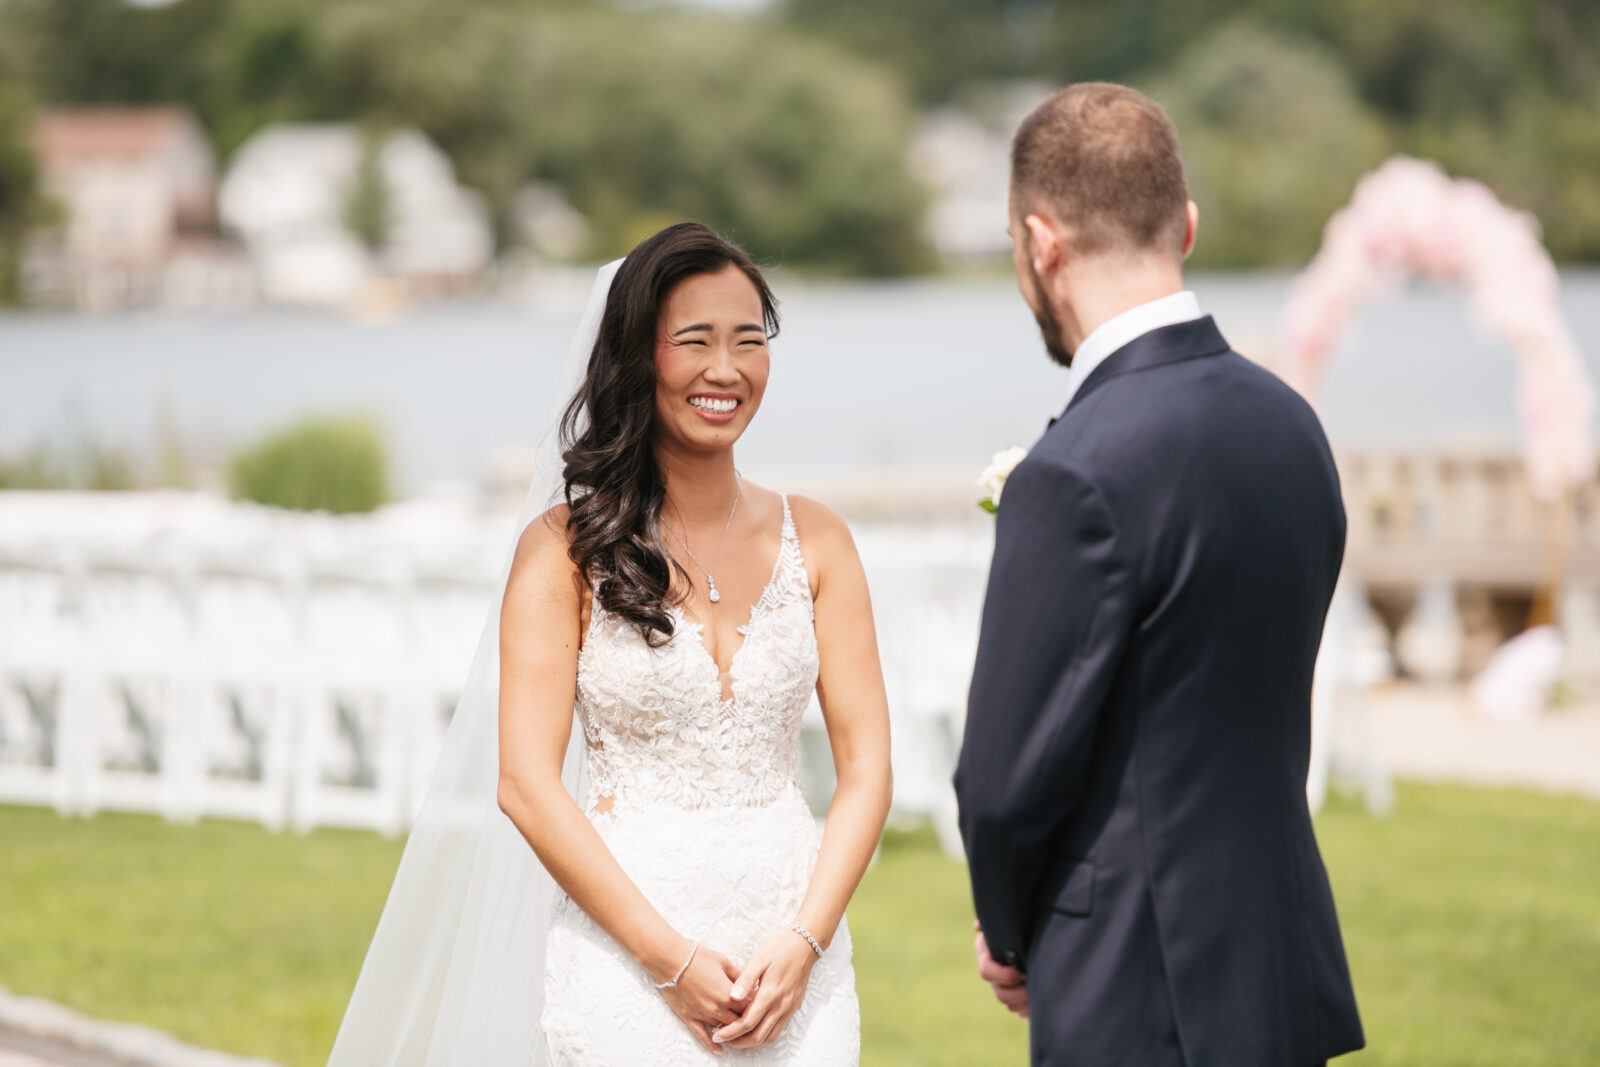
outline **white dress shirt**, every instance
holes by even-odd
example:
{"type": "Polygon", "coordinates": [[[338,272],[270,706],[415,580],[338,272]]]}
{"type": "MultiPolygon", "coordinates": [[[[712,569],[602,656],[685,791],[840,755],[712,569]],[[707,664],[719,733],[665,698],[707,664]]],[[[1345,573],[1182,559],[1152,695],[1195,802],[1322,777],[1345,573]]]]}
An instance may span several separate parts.
{"type": "Polygon", "coordinates": [[[1090,374],[1108,357],[1135,339],[1158,328],[1204,317],[1193,291],[1185,290],[1138,305],[1104,322],[1083,341],[1074,354],[1069,373],[1066,399],[1063,404],[1070,402],[1090,374]]]}

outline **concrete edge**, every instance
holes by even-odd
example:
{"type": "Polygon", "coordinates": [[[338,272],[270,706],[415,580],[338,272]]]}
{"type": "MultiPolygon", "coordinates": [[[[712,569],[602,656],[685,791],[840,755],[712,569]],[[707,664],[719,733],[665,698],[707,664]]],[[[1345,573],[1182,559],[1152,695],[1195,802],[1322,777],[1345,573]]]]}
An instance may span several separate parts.
{"type": "Polygon", "coordinates": [[[128,1067],[280,1067],[263,1059],[241,1057],[189,1045],[161,1031],[142,1025],[102,1021],[43,998],[17,995],[0,986],[0,1031],[10,1030],[38,1040],[54,1042],[76,1050],[102,1055],[128,1067]]]}

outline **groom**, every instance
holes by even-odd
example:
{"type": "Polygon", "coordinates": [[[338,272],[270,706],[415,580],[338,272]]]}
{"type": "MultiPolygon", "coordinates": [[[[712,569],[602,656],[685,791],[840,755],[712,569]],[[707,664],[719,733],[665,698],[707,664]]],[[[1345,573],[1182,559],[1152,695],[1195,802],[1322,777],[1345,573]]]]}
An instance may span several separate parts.
{"type": "Polygon", "coordinates": [[[1068,367],[1066,407],[1008,479],[997,515],[996,543],[956,785],[978,919],[980,969],[1004,1003],[1030,1018],[1032,1064],[1080,1067],[1308,1067],[1364,1045],[1333,901],[1306,802],[1312,671],[1344,548],[1345,522],[1335,467],[1316,415],[1288,386],[1236,354],[1181,280],[1197,227],[1174,128],[1158,105],[1126,87],[1088,83],[1061,90],[1025,118],[1012,143],[1010,226],[1020,287],[1054,360],[1068,367]]]}

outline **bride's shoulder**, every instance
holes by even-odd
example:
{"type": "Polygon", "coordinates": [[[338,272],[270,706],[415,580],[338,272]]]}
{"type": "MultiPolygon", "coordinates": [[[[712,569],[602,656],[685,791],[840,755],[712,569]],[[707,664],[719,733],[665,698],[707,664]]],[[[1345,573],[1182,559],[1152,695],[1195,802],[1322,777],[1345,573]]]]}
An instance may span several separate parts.
{"type": "Polygon", "coordinates": [[[518,543],[518,553],[547,551],[557,547],[564,554],[570,541],[568,526],[570,508],[566,503],[560,503],[533,518],[521,531],[518,543]]]}
{"type": "Polygon", "coordinates": [[[563,503],[548,510],[535,518],[520,532],[511,567],[510,585],[570,585],[577,568],[569,556],[570,536],[567,525],[569,507],[563,503]]]}
{"type": "Polygon", "coordinates": [[[815,557],[819,564],[842,555],[854,559],[856,552],[848,524],[837,512],[814,499],[800,495],[790,495],[788,499],[797,536],[805,550],[808,559],[815,557]]]}

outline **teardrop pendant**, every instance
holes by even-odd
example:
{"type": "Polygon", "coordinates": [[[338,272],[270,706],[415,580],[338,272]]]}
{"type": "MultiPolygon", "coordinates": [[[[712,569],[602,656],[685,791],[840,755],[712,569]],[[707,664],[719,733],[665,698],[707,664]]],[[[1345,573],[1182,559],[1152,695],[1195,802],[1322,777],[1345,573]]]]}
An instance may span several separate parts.
{"type": "Polygon", "coordinates": [[[720,600],[720,595],[716,587],[713,579],[708,579],[709,595],[709,600],[713,603],[718,603],[720,600]]]}

